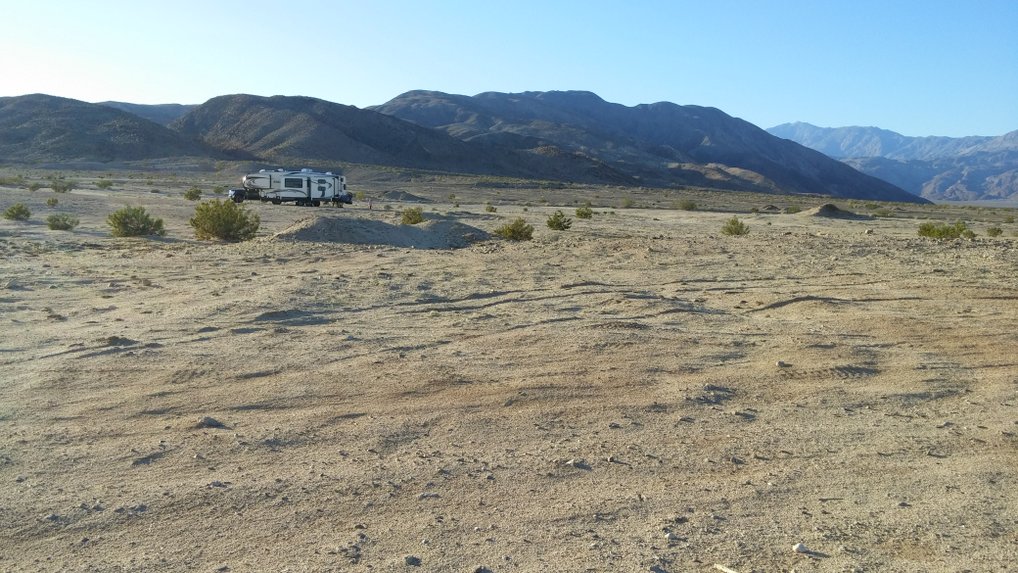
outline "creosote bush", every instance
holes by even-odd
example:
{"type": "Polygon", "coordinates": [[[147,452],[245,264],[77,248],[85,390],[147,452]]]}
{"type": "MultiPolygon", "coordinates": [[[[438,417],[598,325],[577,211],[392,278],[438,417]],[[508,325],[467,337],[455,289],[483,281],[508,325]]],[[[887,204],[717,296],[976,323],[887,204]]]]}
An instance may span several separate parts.
{"type": "Polygon", "coordinates": [[[986,229],[986,234],[991,237],[995,237],[1000,236],[1004,231],[999,227],[993,226],[995,227],[990,227],[986,229]]]}
{"type": "Polygon", "coordinates": [[[509,240],[518,241],[531,240],[534,228],[530,225],[522,218],[517,218],[512,222],[495,229],[494,234],[501,237],[509,240]]]}
{"type": "Polygon", "coordinates": [[[401,224],[406,225],[415,225],[424,221],[422,208],[418,207],[404,209],[401,213],[401,224]]]}
{"type": "Polygon", "coordinates": [[[107,179],[102,179],[95,182],[95,186],[99,189],[106,190],[112,188],[113,182],[107,179]]]}
{"type": "Polygon", "coordinates": [[[575,214],[577,218],[582,219],[591,219],[593,215],[593,210],[588,206],[583,206],[576,209],[575,214]]]}
{"type": "Polygon", "coordinates": [[[53,180],[50,184],[50,188],[57,193],[65,193],[69,192],[75,188],[77,184],[73,181],[63,180],[53,180]]]}
{"type": "Polygon", "coordinates": [[[490,204],[486,204],[485,209],[485,211],[489,213],[493,213],[497,212],[497,208],[489,203],[490,204]]]}
{"type": "Polygon", "coordinates": [[[46,205],[49,207],[56,207],[58,204],[58,199],[54,197],[51,197],[46,200],[46,205]]]}
{"type": "Polygon", "coordinates": [[[558,210],[547,219],[546,223],[548,227],[554,230],[564,231],[570,228],[572,224],[572,220],[564,215],[564,213],[560,210],[558,210]]]}
{"type": "Polygon", "coordinates": [[[73,230],[79,223],[78,219],[68,214],[61,213],[59,214],[52,214],[48,216],[46,220],[49,229],[54,230],[73,230]]]}
{"type": "Polygon", "coordinates": [[[256,234],[260,225],[260,220],[259,216],[240,205],[228,200],[222,201],[217,199],[200,203],[196,206],[195,213],[188,223],[194,228],[196,238],[203,240],[216,239],[228,241],[243,241],[252,239],[256,234]]]}
{"type": "Polygon", "coordinates": [[[687,199],[685,200],[681,200],[676,203],[676,207],[680,210],[691,211],[696,210],[697,204],[691,200],[687,199]]]}
{"type": "Polygon", "coordinates": [[[28,185],[28,190],[34,192],[39,190],[43,186],[39,183],[37,182],[33,182],[28,185]]]}
{"type": "Polygon", "coordinates": [[[198,187],[193,187],[185,191],[183,195],[185,199],[192,201],[196,201],[201,198],[202,192],[198,187]]]}
{"type": "Polygon", "coordinates": [[[921,223],[918,232],[919,236],[938,239],[956,239],[960,238],[975,239],[975,233],[969,229],[963,221],[958,221],[953,224],[927,222],[921,223]]]}
{"type": "Polygon", "coordinates": [[[163,220],[151,217],[143,207],[132,207],[128,206],[109,214],[107,218],[107,223],[111,228],[112,235],[118,237],[159,236],[165,235],[163,220]]]}
{"type": "Polygon", "coordinates": [[[16,203],[6,209],[3,213],[3,217],[8,220],[23,221],[27,220],[31,217],[31,212],[27,206],[22,203],[16,203]]]}
{"type": "Polygon", "coordinates": [[[731,236],[741,236],[749,233],[749,227],[738,219],[737,217],[733,217],[725,222],[721,230],[723,234],[731,236]]]}

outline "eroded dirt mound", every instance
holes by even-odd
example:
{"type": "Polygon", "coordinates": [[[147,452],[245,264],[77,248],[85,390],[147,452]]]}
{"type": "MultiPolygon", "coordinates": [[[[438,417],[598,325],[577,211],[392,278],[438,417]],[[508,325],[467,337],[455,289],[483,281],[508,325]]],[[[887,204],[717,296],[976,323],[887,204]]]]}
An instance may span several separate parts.
{"type": "Polygon", "coordinates": [[[389,201],[393,201],[415,203],[430,203],[430,200],[410,193],[402,190],[392,190],[381,194],[380,198],[389,201]]]}
{"type": "Polygon", "coordinates": [[[804,216],[850,219],[870,219],[869,216],[857,214],[840,208],[833,204],[828,203],[802,212],[804,216]]]}
{"type": "Polygon", "coordinates": [[[417,225],[403,225],[374,219],[329,217],[314,215],[299,220],[280,232],[272,236],[269,240],[279,240],[383,245],[427,249],[438,249],[461,248],[475,242],[487,239],[489,235],[485,231],[456,221],[440,219],[427,220],[417,225]]]}

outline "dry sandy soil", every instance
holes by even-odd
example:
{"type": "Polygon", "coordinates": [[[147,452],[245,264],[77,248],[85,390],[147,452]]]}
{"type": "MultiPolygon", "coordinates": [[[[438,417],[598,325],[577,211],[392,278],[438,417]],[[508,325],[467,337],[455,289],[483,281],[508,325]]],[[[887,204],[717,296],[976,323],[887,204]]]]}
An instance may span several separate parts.
{"type": "Polygon", "coordinates": [[[745,215],[751,234],[733,238],[718,233],[727,213],[628,208],[578,221],[564,233],[543,226],[552,207],[503,204],[488,214],[481,203],[448,205],[448,190],[435,189],[424,227],[402,228],[383,200],[344,209],[251,205],[263,217],[260,238],[243,244],[197,242],[186,225],[194,205],[173,194],[138,188],[60,194],[57,210],[75,212],[83,223],[73,232],[49,231],[43,223],[51,192],[3,189],[0,209],[22,200],[36,213],[26,224],[0,220],[0,571],[553,571],[739,571],[1014,571],[1018,549],[1018,245],[1010,227],[1002,236],[950,243],[920,239],[913,219],[856,220],[800,215],[745,215]],[[110,238],[104,216],[125,203],[142,204],[167,222],[166,239],[110,238]],[[486,232],[520,214],[536,227],[533,242],[515,243],[486,238],[486,232]]]}

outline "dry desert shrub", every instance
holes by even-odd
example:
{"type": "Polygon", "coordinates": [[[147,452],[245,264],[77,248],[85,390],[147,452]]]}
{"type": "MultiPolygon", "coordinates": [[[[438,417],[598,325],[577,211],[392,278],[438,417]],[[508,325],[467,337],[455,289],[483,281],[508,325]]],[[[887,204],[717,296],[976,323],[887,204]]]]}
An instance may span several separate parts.
{"type": "Polygon", "coordinates": [[[530,225],[522,218],[517,218],[512,222],[495,229],[494,234],[508,240],[519,241],[531,240],[534,228],[530,225]]]}
{"type": "Polygon", "coordinates": [[[963,238],[970,239],[974,239],[976,235],[967,226],[963,221],[958,221],[953,224],[927,222],[921,223],[918,232],[919,236],[943,240],[963,238]]]}
{"type": "Polygon", "coordinates": [[[9,207],[3,212],[3,216],[5,219],[17,221],[24,221],[29,219],[31,215],[31,212],[27,206],[22,203],[16,203],[9,207]]]}
{"type": "Polygon", "coordinates": [[[724,235],[735,236],[741,236],[749,234],[749,227],[736,217],[733,217],[725,222],[721,230],[724,235]]]}
{"type": "Polygon", "coordinates": [[[200,199],[202,194],[201,190],[197,187],[193,187],[185,191],[183,195],[185,199],[192,201],[196,201],[200,199]]]}
{"type": "Polygon", "coordinates": [[[71,215],[64,213],[52,214],[46,218],[48,228],[52,230],[63,230],[67,231],[72,230],[79,224],[79,220],[71,215]]]}
{"type": "Polygon", "coordinates": [[[572,224],[572,220],[564,215],[564,213],[560,210],[558,210],[547,219],[546,223],[548,227],[554,230],[564,231],[570,228],[572,224]]]}
{"type": "Polygon", "coordinates": [[[583,206],[578,208],[577,207],[575,214],[577,218],[582,219],[591,219],[593,215],[593,210],[588,206],[583,206]]]}
{"type": "Polygon", "coordinates": [[[422,208],[418,207],[404,209],[401,213],[401,224],[406,225],[415,225],[424,221],[422,208]]]}
{"type": "Polygon", "coordinates": [[[159,236],[165,235],[163,220],[151,217],[143,207],[132,207],[128,206],[109,214],[107,218],[107,223],[111,228],[111,235],[118,237],[159,236]]]}
{"type": "Polygon", "coordinates": [[[197,205],[194,216],[190,219],[189,223],[195,230],[195,237],[201,240],[218,239],[226,241],[245,241],[254,238],[260,226],[260,219],[258,215],[229,200],[211,200],[197,205]]]}

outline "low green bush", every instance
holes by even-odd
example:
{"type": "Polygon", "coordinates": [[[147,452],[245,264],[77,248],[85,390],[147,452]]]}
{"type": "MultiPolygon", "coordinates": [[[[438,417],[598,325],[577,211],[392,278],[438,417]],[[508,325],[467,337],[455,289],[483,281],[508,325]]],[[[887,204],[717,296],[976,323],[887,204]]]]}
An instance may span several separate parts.
{"type": "Polygon", "coordinates": [[[194,215],[188,223],[194,228],[196,238],[201,240],[218,239],[228,241],[243,241],[253,239],[261,225],[259,216],[233,201],[211,200],[197,204],[194,215]]]}
{"type": "Polygon", "coordinates": [[[165,235],[163,220],[151,217],[143,207],[132,207],[128,206],[109,214],[107,218],[107,223],[111,228],[111,235],[118,237],[159,236],[165,235]]]}
{"type": "Polygon", "coordinates": [[[576,209],[575,214],[577,218],[582,219],[591,219],[593,215],[593,210],[588,206],[583,206],[576,209]]]}
{"type": "Polygon", "coordinates": [[[508,240],[518,241],[531,240],[533,234],[534,228],[530,225],[522,218],[518,218],[511,222],[495,229],[494,234],[508,240]]]}
{"type": "Polygon", "coordinates": [[[46,205],[49,207],[56,207],[58,204],[58,199],[54,197],[51,197],[46,200],[46,205]]]}
{"type": "Polygon", "coordinates": [[[198,187],[193,187],[185,191],[183,195],[185,199],[192,201],[196,201],[201,198],[202,192],[198,187]]]}
{"type": "Polygon", "coordinates": [[[486,204],[485,209],[485,211],[489,213],[493,213],[497,212],[497,208],[489,203],[490,204],[486,204]]]}
{"type": "Polygon", "coordinates": [[[921,223],[918,232],[919,236],[938,239],[956,239],[961,238],[972,239],[976,236],[974,232],[967,228],[967,225],[963,221],[958,221],[953,224],[927,222],[921,223]]]}
{"type": "Polygon", "coordinates": [[[696,210],[697,204],[691,200],[687,199],[685,200],[681,200],[676,203],[676,208],[680,210],[691,211],[696,210]]]}
{"type": "Polygon", "coordinates": [[[95,182],[95,186],[99,189],[106,190],[111,188],[114,183],[110,180],[106,179],[102,179],[95,182]]]}
{"type": "Polygon", "coordinates": [[[404,209],[401,213],[401,224],[406,225],[415,225],[424,221],[422,208],[418,207],[404,209]]]}
{"type": "Polygon", "coordinates": [[[733,217],[725,222],[721,230],[723,234],[731,236],[741,236],[749,233],[749,228],[746,224],[742,222],[736,217],[733,217]]]}
{"type": "Polygon", "coordinates": [[[65,193],[69,192],[75,188],[77,184],[73,181],[65,180],[52,180],[50,184],[50,188],[55,192],[60,193],[65,193]]]}
{"type": "Polygon", "coordinates": [[[987,228],[986,232],[987,236],[991,237],[995,237],[1000,236],[1004,231],[999,227],[994,226],[987,228]]]}
{"type": "Polygon", "coordinates": [[[572,220],[564,215],[564,214],[561,210],[557,210],[554,214],[549,217],[546,222],[547,226],[552,229],[561,231],[568,230],[572,224],[572,220]]]}
{"type": "Polygon", "coordinates": [[[31,212],[27,206],[22,203],[16,203],[6,209],[3,213],[3,217],[8,220],[23,221],[28,220],[31,216],[31,212]]]}
{"type": "Polygon", "coordinates": [[[52,214],[48,216],[46,220],[49,229],[54,230],[72,230],[79,224],[79,220],[68,214],[63,213],[59,214],[52,214]]]}

